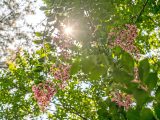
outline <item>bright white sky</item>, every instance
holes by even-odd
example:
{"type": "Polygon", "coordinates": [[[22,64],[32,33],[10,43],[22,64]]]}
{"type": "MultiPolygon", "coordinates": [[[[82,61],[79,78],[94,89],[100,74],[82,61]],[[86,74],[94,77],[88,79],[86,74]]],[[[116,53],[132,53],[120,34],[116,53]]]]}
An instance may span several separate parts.
{"type": "MultiPolygon", "coordinates": [[[[33,26],[35,29],[35,31],[39,31],[44,29],[41,25],[40,23],[43,22],[41,21],[46,22],[42,20],[46,19],[45,18],[45,16],[43,12],[44,11],[39,10],[40,7],[44,5],[42,1],[43,0],[38,0],[34,3],[36,4],[33,4],[33,8],[35,12],[35,14],[30,14],[23,17],[25,18],[21,18],[16,21],[15,25],[16,27],[20,27],[20,31],[22,31],[28,35],[30,40],[28,40],[29,42],[29,44],[25,45],[25,41],[26,41],[25,39],[21,39],[21,40],[16,39],[13,43],[9,44],[8,45],[8,48],[5,50],[9,52],[10,50],[16,51],[14,50],[17,50],[17,46],[19,46],[23,48],[24,49],[30,50],[29,51],[29,52],[31,51],[30,47],[31,45],[33,50],[35,47],[35,46],[31,40],[35,40],[32,37],[34,33],[33,33],[34,31],[30,28],[26,26],[28,25],[24,25],[24,21],[28,24],[33,26]],[[9,50],[9,51],[8,51],[8,50],[9,47],[9,50]]],[[[1,7],[0,5],[0,15],[2,15],[4,11],[6,15],[10,13],[10,11],[6,11],[9,9],[4,6],[1,7]]],[[[7,33],[13,36],[16,36],[14,35],[16,34],[11,31],[7,31],[7,33]]],[[[0,61],[5,61],[6,59],[6,57],[2,57],[1,59],[0,57],[0,61]]],[[[26,2],[23,3],[23,0],[21,3],[21,0],[16,0],[18,3],[23,4],[26,2]]],[[[25,8],[21,8],[23,13],[23,9],[25,8]]],[[[29,0],[32,1],[34,0],[29,0]]]]}

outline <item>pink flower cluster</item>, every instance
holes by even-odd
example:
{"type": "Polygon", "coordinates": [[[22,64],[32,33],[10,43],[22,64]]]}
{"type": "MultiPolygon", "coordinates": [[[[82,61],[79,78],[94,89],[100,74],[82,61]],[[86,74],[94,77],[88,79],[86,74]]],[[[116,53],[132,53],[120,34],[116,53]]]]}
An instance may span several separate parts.
{"type": "Polygon", "coordinates": [[[114,92],[113,99],[112,97],[111,101],[116,103],[119,107],[124,107],[127,111],[133,102],[132,97],[132,95],[128,95],[123,93],[116,92],[115,94],[114,92]]]}
{"type": "Polygon", "coordinates": [[[37,100],[39,106],[42,111],[44,111],[46,107],[46,105],[47,107],[50,101],[53,96],[54,95],[56,94],[56,90],[53,83],[51,81],[47,81],[44,83],[40,83],[37,85],[33,85],[32,88],[33,93],[34,91],[34,96],[35,100],[37,100]]]}
{"type": "Polygon", "coordinates": [[[54,79],[59,80],[61,80],[61,84],[60,82],[59,86],[62,90],[65,86],[66,85],[66,81],[69,79],[70,75],[69,76],[70,65],[68,65],[60,64],[57,68],[56,65],[52,65],[50,69],[51,74],[54,76],[54,79]]]}
{"type": "Polygon", "coordinates": [[[139,72],[138,67],[135,67],[134,70],[134,79],[131,81],[134,83],[140,83],[139,76],[139,72]]]}
{"type": "Polygon", "coordinates": [[[109,41],[113,41],[111,40],[114,39],[114,42],[109,42],[110,46],[113,47],[118,46],[120,47],[125,51],[132,55],[137,59],[139,59],[140,55],[139,57],[139,53],[140,53],[138,49],[134,44],[134,40],[136,39],[137,35],[137,27],[134,25],[127,24],[126,23],[125,28],[124,30],[120,30],[120,28],[114,29],[109,33],[108,38],[109,41]]]}
{"type": "Polygon", "coordinates": [[[142,84],[139,78],[139,72],[138,67],[135,67],[134,70],[134,79],[130,82],[137,83],[139,84],[139,88],[143,90],[147,91],[148,89],[147,85],[142,84]]]}

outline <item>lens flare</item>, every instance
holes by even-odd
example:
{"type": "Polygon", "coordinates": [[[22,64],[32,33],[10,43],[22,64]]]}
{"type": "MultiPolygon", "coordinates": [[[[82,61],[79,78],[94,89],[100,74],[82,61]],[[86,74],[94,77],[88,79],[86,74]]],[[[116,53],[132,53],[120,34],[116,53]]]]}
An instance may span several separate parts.
{"type": "Polygon", "coordinates": [[[74,32],[73,31],[72,27],[66,27],[64,30],[65,34],[70,35],[74,32]]]}

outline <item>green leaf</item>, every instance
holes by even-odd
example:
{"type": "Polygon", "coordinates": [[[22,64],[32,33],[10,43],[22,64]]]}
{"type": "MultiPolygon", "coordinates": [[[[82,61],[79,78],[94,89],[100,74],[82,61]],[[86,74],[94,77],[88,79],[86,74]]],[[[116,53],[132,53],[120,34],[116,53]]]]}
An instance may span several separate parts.
{"type": "Polygon", "coordinates": [[[50,52],[52,48],[52,45],[50,43],[46,43],[44,44],[45,50],[46,52],[50,52]]]}
{"type": "Polygon", "coordinates": [[[127,120],[140,120],[140,116],[139,111],[131,109],[130,108],[127,112],[127,120]]]}
{"type": "Polygon", "coordinates": [[[137,105],[142,106],[150,100],[151,100],[150,95],[145,91],[140,89],[136,89],[138,90],[133,91],[134,98],[136,99],[137,103],[137,105]]]}
{"type": "Polygon", "coordinates": [[[101,55],[97,55],[97,63],[103,65],[104,66],[108,66],[109,64],[109,62],[107,56],[104,54],[99,54],[101,55]]]}
{"type": "Polygon", "coordinates": [[[43,34],[39,32],[35,32],[35,34],[38,38],[39,37],[43,36],[43,34]]]}
{"type": "Polygon", "coordinates": [[[33,42],[36,44],[42,44],[44,42],[41,40],[34,40],[33,42]]]}
{"type": "Polygon", "coordinates": [[[49,9],[45,6],[41,6],[39,9],[43,11],[46,10],[47,10],[49,9]]]}
{"type": "Polygon", "coordinates": [[[154,110],[156,115],[159,120],[160,118],[160,103],[158,103],[154,105],[154,110]]]}
{"type": "Polygon", "coordinates": [[[113,50],[116,55],[120,55],[122,52],[122,48],[118,46],[117,45],[114,49],[113,47],[113,50]]]}
{"type": "Polygon", "coordinates": [[[70,74],[72,75],[77,73],[80,69],[80,62],[81,61],[77,60],[73,62],[70,70],[70,74]]]}
{"type": "Polygon", "coordinates": [[[44,49],[42,48],[38,50],[37,49],[36,54],[37,54],[41,56],[42,56],[43,53],[44,55],[44,49]]]}
{"type": "Polygon", "coordinates": [[[156,96],[157,101],[160,102],[160,87],[158,87],[155,94],[156,96]]]}
{"type": "Polygon", "coordinates": [[[100,109],[97,111],[98,117],[98,119],[101,120],[108,120],[108,116],[109,117],[106,110],[104,109],[100,109]]]}
{"type": "Polygon", "coordinates": [[[37,79],[35,80],[34,81],[35,84],[40,84],[38,83],[43,82],[41,80],[37,79]]]}
{"type": "Polygon", "coordinates": [[[129,72],[132,73],[134,68],[134,61],[132,57],[132,56],[127,53],[126,53],[122,54],[122,56],[121,61],[120,61],[123,68],[129,72]]]}
{"type": "Polygon", "coordinates": [[[83,58],[82,61],[82,71],[87,74],[90,72],[92,72],[90,71],[94,68],[94,64],[95,66],[97,61],[96,58],[97,60],[96,56],[90,56],[86,58],[83,58]]]}
{"type": "Polygon", "coordinates": [[[106,57],[102,55],[92,55],[88,57],[87,58],[82,60],[82,71],[87,74],[88,74],[90,79],[94,80],[99,79],[101,75],[102,75],[106,72],[107,68],[106,69],[106,64],[108,64],[106,57]]]}
{"type": "Polygon", "coordinates": [[[141,80],[144,81],[146,80],[150,71],[150,66],[148,60],[149,59],[145,59],[141,61],[139,67],[139,75],[141,80]]]}
{"type": "Polygon", "coordinates": [[[40,63],[44,63],[45,59],[45,57],[41,57],[43,58],[39,58],[38,60],[40,63]]]}
{"type": "Polygon", "coordinates": [[[132,79],[133,81],[133,76],[129,75],[127,72],[116,69],[115,68],[113,72],[112,76],[113,74],[113,79],[117,82],[123,83],[127,83],[131,82],[132,79]]]}
{"type": "Polygon", "coordinates": [[[95,65],[93,69],[92,69],[90,74],[89,75],[90,79],[95,80],[99,79],[101,75],[103,75],[104,74],[106,69],[104,67],[98,66],[95,65]]]}
{"type": "Polygon", "coordinates": [[[140,120],[156,120],[154,116],[152,111],[148,108],[144,108],[144,110],[143,108],[140,114],[140,120]]]}
{"type": "Polygon", "coordinates": [[[146,78],[144,82],[148,87],[150,90],[154,89],[157,83],[158,77],[156,72],[151,72],[153,73],[149,73],[148,77],[146,78]]]}
{"type": "Polygon", "coordinates": [[[43,66],[42,65],[38,65],[34,67],[33,70],[35,72],[41,72],[43,70],[43,66]]]}

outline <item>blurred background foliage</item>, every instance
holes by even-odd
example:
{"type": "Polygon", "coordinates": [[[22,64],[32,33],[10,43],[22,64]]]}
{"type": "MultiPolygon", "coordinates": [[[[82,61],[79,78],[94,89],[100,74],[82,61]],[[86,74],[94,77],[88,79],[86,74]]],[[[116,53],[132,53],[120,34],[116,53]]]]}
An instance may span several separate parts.
{"type": "MultiPolygon", "coordinates": [[[[32,40],[38,48],[31,53],[26,50],[18,50],[15,54],[14,59],[6,60],[6,68],[1,69],[0,86],[0,119],[9,120],[40,119],[40,115],[46,117],[41,119],[66,120],[160,120],[160,114],[160,47],[160,1],[158,0],[101,0],[43,0],[45,5],[39,8],[44,12],[47,20],[43,31],[37,30],[34,35],[37,36],[32,40]],[[34,97],[31,89],[33,85],[48,80],[55,82],[57,81],[49,75],[50,66],[54,64],[60,64],[62,63],[71,64],[70,77],[64,90],[58,90],[56,94],[52,99],[50,104],[44,114],[41,112],[34,97]],[[120,27],[121,30],[125,24],[132,24],[137,26],[138,32],[138,36],[135,40],[135,45],[139,48],[141,59],[139,60],[134,59],[134,58],[120,47],[110,48],[108,43],[109,43],[108,35],[113,28],[120,27]],[[113,96],[112,93],[116,93],[118,92],[132,95],[132,104],[127,110],[124,106],[119,107],[116,103],[112,101],[113,96]],[[134,76],[134,70],[135,66],[138,67],[138,71],[140,82],[133,82],[134,76]],[[70,27],[74,30],[69,34],[65,34],[65,28],[70,27]],[[64,54],[64,53],[69,53],[68,60],[64,54]],[[69,44],[69,48],[64,46],[69,44]]],[[[4,41],[3,37],[0,38],[4,41]]]]}

